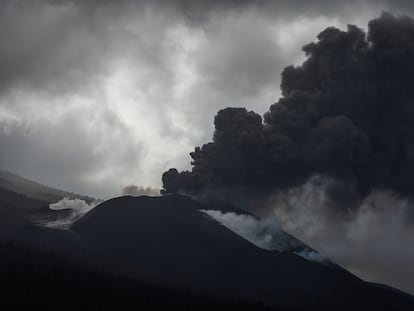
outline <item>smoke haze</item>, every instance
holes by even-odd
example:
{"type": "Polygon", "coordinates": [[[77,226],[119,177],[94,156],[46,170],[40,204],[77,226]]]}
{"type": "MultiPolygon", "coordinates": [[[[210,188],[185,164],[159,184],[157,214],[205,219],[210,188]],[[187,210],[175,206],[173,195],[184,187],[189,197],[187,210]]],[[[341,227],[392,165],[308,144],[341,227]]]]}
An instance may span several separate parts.
{"type": "Polygon", "coordinates": [[[281,251],[295,247],[286,235],[284,235],[280,228],[280,227],[275,218],[260,219],[250,215],[244,215],[231,212],[224,212],[216,210],[203,210],[202,212],[208,215],[220,223],[257,246],[264,249],[271,250],[277,250],[281,251]]]}
{"type": "Polygon", "coordinates": [[[268,211],[275,214],[284,229],[317,250],[324,256],[348,269],[365,280],[388,284],[409,292],[414,293],[413,281],[414,277],[412,266],[414,259],[414,225],[412,217],[413,202],[389,191],[373,191],[356,207],[345,214],[333,213],[336,209],[332,207],[333,202],[326,194],[332,180],[319,176],[314,176],[303,185],[278,194],[268,201],[268,211]]]}

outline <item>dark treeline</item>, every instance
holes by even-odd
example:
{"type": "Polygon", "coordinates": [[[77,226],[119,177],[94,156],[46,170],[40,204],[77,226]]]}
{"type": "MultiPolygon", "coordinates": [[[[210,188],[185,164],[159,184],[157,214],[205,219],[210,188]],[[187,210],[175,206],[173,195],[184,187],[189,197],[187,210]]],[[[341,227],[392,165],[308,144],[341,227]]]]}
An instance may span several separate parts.
{"type": "Polygon", "coordinates": [[[11,208],[19,210],[19,209],[30,210],[34,210],[41,209],[45,207],[48,207],[49,203],[45,201],[32,198],[22,194],[16,193],[16,192],[0,188],[0,208],[11,208]]]}
{"type": "Polygon", "coordinates": [[[180,310],[293,310],[269,307],[259,303],[239,302],[219,299],[158,286],[142,281],[115,276],[102,272],[92,270],[81,265],[70,261],[48,250],[36,249],[14,242],[7,242],[3,240],[0,244],[0,304],[3,310],[30,310],[34,308],[44,310],[180,310]]]}
{"type": "Polygon", "coordinates": [[[48,203],[44,201],[28,197],[28,196],[4,189],[0,188],[0,224],[23,223],[27,223],[31,222],[32,215],[41,213],[48,210],[48,203]]]}

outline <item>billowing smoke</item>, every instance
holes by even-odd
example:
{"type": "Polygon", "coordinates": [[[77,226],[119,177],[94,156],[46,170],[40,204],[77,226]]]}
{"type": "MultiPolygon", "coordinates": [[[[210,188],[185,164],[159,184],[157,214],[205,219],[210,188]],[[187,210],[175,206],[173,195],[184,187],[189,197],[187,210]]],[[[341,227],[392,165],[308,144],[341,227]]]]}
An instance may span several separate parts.
{"type": "Polygon", "coordinates": [[[411,266],[414,261],[414,227],[410,214],[414,208],[414,201],[396,195],[389,191],[383,190],[372,191],[358,206],[347,214],[335,213],[332,204],[336,204],[326,194],[333,179],[318,176],[314,176],[303,185],[279,193],[269,200],[268,204],[280,223],[282,228],[316,249],[323,255],[365,279],[392,285],[414,294],[414,271],[411,266]]]}
{"type": "Polygon", "coordinates": [[[271,194],[278,190],[300,185],[314,174],[321,174],[335,178],[345,185],[339,193],[333,188],[332,194],[350,201],[361,200],[374,189],[387,189],[409,196],[413,193],[411,183],[414,172],[414,93],[411,88],[414,77],[414,20],[406,16],[397,17],[385,12],[381,17],[370,21],[367,35],[358,27],[350,25],[345,32],[331,26],[317,36],[318,40],[302,47],[307,57],[301,66],[284,68],[281,85],[282,96],[263,117],[243,108],[227,108],[219,111],[214,120],[215,129],[213,141],[195,149],[191,154],[193,169],[189,171],[179,172],[174,168],[164,173],[162,180],[165,192],[182,192],[196,194],[206,190],[243,189],[260,197],[271,194]]]}
{"type": "Polygon", "coordinates": [[[55,211],[60,211],[67,210],[71,212],[64,216],[59,216],[52,220],[45,223],[46,226],[57,228],[66,229],[75,221],[82,217],[100,203],[100,201],[96,201],[89,203],[81,199],[63,198],[63,199],[55,203],[49,205],[49,209],[55,211]]]}
{"type": "Polygon", "coordinates": [[[153,188],[149,187],[145,187],[134,185],[127,185],[129,186],[125,186],[122,191],[122,195],[137,196],[159,196],[160,194],[160,189],[153,188]]]}

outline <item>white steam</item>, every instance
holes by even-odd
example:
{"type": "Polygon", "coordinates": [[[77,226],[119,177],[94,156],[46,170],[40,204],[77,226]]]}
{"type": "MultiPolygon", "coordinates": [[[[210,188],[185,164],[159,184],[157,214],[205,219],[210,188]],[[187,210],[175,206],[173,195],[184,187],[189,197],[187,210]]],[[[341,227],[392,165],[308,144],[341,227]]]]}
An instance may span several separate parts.
{"type": "Polygon", "coordinates": [[[52,220],[45,223],[46,226],[57,228],[66,229],[75,221],[82,217],[100,203],[100,201],[95,201],[91,203],[87,203],[86,201],[80,199],[64,198],[63,199],[55,203],[49,205],[49,209],[55,211],[62,211],[66,210],[70,212],[64,216],[58,216],[57,219],[52,220]]]}
{"type": "Polygon", "coordinates": [[[390,191],[373,191],[362,202],[350,209],[338,213],[338,207],[334,206],[335,202],[331,200],[327,194],[327,189],[331,180],[318,176],[314,176],[304,185],[279,194],[273,198],[272,203],[273,212],[281,223],[282,228],[316,249],[322,254],[366,280],[388,284],[409,292],[414,293],[414,224],[413,215],[408,212],[414,210],[414,202],[397,196],[390,191]]]}
{"type": "Polygon", "coordinates": [[[305,248],[301,250],[296,252],[295,253],[295,254],[309,260],[317,262],[323,263],[327,262],[327,259],[317,252],[308,248],[305,248]]]}
{"type": "Polygon", "coordinates": [[[259,219],[254,216],[229,212],[225,213],[217,210],[203,210],[201,211],[211,217],[226,227],[258,247],[268,250],[287,251],[292,251],[296,249],[301,249],[298,251],[294,251],[294,253],[306,259],[319,262],[324,262],[327,260],[316,252],[308,248],[297,240],[285,233],[280,227],[277,221],[274,217],[268,217],[263,219],[259,219]]]}
{"type": "Polygon", "coordinates": [[[248,215],[242,215],[231,212],[225,213],[218,210],[202,210],[202,212],[208,215],[223,225],[252,243],[261,248],[270,250],[275,249],[279,249],[283,245],[279,245],[277,240],[273,238],[280,234],[281,231],[279,226],[276,222],[272,222],[268,220],[260,220],[248,215]]]}

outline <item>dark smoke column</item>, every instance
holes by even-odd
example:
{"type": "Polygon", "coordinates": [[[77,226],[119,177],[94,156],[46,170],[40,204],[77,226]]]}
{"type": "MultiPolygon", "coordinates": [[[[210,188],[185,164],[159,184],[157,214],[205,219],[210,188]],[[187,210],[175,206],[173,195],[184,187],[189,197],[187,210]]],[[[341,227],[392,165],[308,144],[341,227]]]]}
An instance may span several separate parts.
{"type": "Polygon", "coordinates": [[[206,190],[213,191],[228,189],[247,189],[253,193],[266,193],[300,184],[314,174],[322,174],[337,178],[356,187],[361,197],[374,188],[390,189],[405,195],[412,195],[411,177],[414,173],[414,20],[405,16],[397,17],[385,12],[381,17],[370,21],[367,35],[360,29],[350,24],[345,32],[330,26],[317,36],[318,40],[302,47],[308,59],[299,67],[288,66],[282,73],[282,96],[264,116],[264,123],[259,115],[241,108],[229,108],[219,111],[215,119],[215,129],[213,141],[195,149],[191,154],[193,171],[179,172],[173,169],[163,174],[164,192],[198,193],[206,190]]]}

